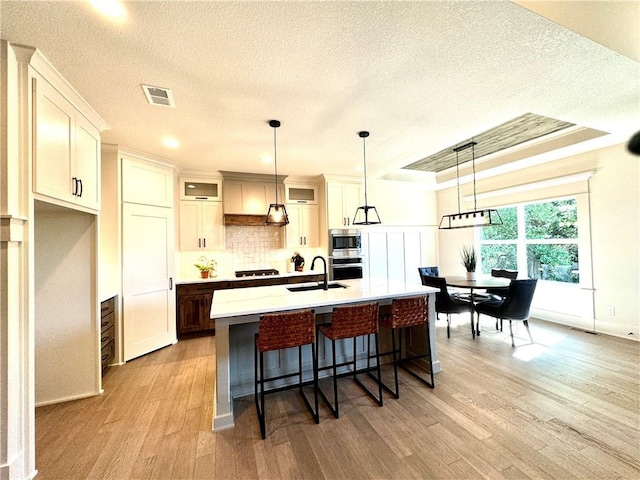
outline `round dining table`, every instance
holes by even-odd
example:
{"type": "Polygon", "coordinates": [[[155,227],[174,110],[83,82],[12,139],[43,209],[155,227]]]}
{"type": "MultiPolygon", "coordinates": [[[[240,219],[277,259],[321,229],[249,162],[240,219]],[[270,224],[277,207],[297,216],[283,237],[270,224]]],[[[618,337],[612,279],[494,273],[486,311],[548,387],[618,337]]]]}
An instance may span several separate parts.
{"type": "Polygon", "coordinates": [[[503,287],[509,286],[511,280],[506,278],[487,276],[480,276],[473,280],[468,279],[466,276],[446,276],[445,278],[448,287],[453,287],[458,288],[469,289],[470,293],[469,300],[471,304],[470,312],[472,332],[473,336],[480,335],[480,330],[479,319],[474,329],[474,301],[480,301],[488,299],[476,294],[474,297],[474,289],[479,290],[483,290],[488,288],[503,287]]]}

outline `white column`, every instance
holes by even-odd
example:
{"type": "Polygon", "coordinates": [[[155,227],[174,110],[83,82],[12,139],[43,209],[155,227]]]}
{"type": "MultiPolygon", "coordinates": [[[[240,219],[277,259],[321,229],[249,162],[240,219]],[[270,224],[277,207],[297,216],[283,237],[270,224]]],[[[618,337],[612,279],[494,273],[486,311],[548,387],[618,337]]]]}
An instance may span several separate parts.
{"type": "Polygon", "coordinates": [[[31,197],[31,138],[30,134],[31,114],[29,71],[29,62],[35,50],[31,48],[14,46],[0,40],[0,61],[1,69],[0,88],[0,103],[2,107],[0,118],[0,345],[0,478],[4,480],[32,478],[37,474],[35,467],[35,419],[33,382],[34,334],[32,258],[33,250],[30,240],[33,236],[32,226],[33,212],[31,197]]]}
{"type": "Polygon", "coordinates": [[[232,404],[230,380],[229,331],[229,319],[216,319],[216,333],[215,337],[216,341],[216,390],[214,393],[213,418],[213,430],[216,431],[227,429],[235,426],[232,408],[232,404]]]}

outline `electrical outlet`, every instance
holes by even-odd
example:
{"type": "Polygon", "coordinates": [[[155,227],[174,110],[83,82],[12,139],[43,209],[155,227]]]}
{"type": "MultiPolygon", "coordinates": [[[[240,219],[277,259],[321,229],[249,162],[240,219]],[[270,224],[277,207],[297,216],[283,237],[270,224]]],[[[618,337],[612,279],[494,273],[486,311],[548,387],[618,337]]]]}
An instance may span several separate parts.
{"type": "Polygon", "coordinates": [[[615,316],[615,307],[611,306],[610,306],[608,307],[607,308],[607,315],[611,316],[615,316]]]}

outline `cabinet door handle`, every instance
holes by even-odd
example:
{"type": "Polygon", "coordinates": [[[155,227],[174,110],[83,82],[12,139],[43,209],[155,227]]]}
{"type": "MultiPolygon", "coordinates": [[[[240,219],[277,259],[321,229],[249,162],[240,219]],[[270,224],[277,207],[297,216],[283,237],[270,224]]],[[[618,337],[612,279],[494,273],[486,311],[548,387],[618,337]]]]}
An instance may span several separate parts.
{"type": "Polygon", "coordinates": [[[73,185],[73,189],[72,194],[73,196],[77,196],[78,182],[78,181],[77,177],[72,177],[73,185]]]}
{"type": "Polygon", "coordinates": [[[206,238],[204,238],[203,241],[203,247],[206,248],[206,238]]]}
{"type": "Polygon", "coordinates": [[[201,246],[201,240],[199,237],[198,242],[198,248],[201,248],[202,244],[201,246]]]}
{"type": "Polygon", "coordinates": [[[172,290],[173,288],[173,280],[171,276],[169,279],[169,290],[172,290]]]}
{"type": "Polygon", "coordinates": [[[83,186],[82,179],[78,179],[79,187],[80,187],[79,194],[76,196],[81,197],[82,197],[83,191],[83,186]]]}

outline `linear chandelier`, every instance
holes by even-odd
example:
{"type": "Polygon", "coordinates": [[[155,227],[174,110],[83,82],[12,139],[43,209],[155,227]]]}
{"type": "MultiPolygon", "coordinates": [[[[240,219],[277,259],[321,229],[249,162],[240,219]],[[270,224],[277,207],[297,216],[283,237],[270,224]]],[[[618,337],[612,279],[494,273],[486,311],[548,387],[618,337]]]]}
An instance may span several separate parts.
{"type": "Polygon", "coordinates": [[[456,153],[457,201],[458,199],[458,213],[443,215],[438,229],[453,229],[499,225],[503,224],[497,209],[477,209],[476,186],[475,163],[475,148],[476,142],[472,141],[452,150],[456,153]],[[472,149],[473,192],[474,206],[474,211],[460,212],[460,188],[459,165],[459,152],[468,148],[472,149]]]}
{"type": "Polygon", "coordinates": [[[289,222],[287,212],[284,204],[278,203],[278,185],[277,162],[277,153],[276,130],[281,124],[281,122],[277,120],[270,120],[269,125],[273,128],[274,138],[274,156],[275,178],[275,203],[270,204],[265,223],[266,225],[283,226],[287,225],[289,222]]]}

